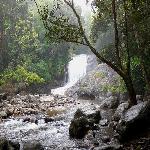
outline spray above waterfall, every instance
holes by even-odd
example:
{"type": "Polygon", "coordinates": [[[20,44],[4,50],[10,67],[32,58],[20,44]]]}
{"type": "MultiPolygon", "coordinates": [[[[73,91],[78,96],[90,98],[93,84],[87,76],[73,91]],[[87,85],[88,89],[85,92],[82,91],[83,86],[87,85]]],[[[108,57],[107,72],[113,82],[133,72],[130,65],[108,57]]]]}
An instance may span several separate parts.
{"type": "Polygon", "coordinates": [[[69,61],[68,68],[68,81],[65,86],[54,89],[51,90],[51,93],[55,95],[57,94],[60,95],[64,95],[66,90],[74,85],[78,81],[86,75],[87,61],[87,56],[86,54],[82,54],[80,55],[74,56],[70,62],[69,61]]]}

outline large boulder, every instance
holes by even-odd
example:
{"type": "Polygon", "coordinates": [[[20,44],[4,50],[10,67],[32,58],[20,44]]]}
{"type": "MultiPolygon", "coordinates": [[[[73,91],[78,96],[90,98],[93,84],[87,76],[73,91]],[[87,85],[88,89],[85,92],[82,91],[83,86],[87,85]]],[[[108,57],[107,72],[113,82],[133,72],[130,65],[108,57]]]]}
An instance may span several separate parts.
{"type": "Polygon", "coordinates": [[[118,125],[117,125],[116,129],[119,134],[119,140],[122,142],[124,142],[145,131],[150,127],[150,100],[146,102],[142,102],[136,105],[131,107],[131,108],[127,110],[119,121],[118,125]]]}
{"type": "Polygon", "coordinates": [[[119,121],[123,116],[123,115],[125,112],[125,110],[126,112],[129,107],[129,103],[127,102],[123,102],[125,103],[121,103],[116,110],[113,116],[113,120],[115,121],[119,121]]]}
{"type": "Polygon", "coordinates": [[[119,104],[119,100],[117,96],[110,96],[106,98],[101,102],[100,107],[100,108],[105,109],[103,108],[113,109],[117,108],[119,104]]]}
{"type": "Polygon", "coordinates": [[[83,113],[80,109],[78,109],[75,114],[74,117],[74,118],[71,122],[69,129],[69,131],[70,137],[80,139],[82,138],[86,135],[89,130],[94,128],[94,124],[98,124],[101,118],[100,111],[95,111],[94,113],[88,114],[83,113]]]}
{"type": "Polygon", "coordinates": [[[1,139],[0,140],[0,150],[20,150],[20,146],[19,143],[12,142],[7,140],[8,139],[3,138],[1,139]]]}
{"type": "Polygon", "coordinates": [[[116,93],[118,93],[117,90],[120,85],[120,78],[117,74],[116,72],[115,72],[109,67],[105,64],[101,63],[103,64],[100,64],[96,67],[88,72],[84,78],[83,78],[79,81],[72,87],[70,88],[66,91],[66,95],[70,96],[74,96],[73,95],[80,97],[78,98],[89,99],[97,99],[97,97],[102,96],[106,97],[108,92],[113,92],[116,90],[115,94],[116,93]],[[116,89],[113,88],[116,87],[116,89]]]}

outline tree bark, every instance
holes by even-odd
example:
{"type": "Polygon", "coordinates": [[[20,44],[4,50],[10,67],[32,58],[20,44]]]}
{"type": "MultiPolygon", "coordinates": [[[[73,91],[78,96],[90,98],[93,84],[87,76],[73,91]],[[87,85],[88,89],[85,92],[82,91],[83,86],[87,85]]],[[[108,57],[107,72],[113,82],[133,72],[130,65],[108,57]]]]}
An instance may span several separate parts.
{"type": "Polygon", "coordinates": [[[120,56],[119,45],[119,34],[117,20],[117,15],[116,4],[116,0],[112,0],[112,9],[113,17],[115,34],[115,44],[116,54],[118,62],[119,67],[122,69],[122,65],[120,56]]]}
{"type": "Polygon", "coordinates": [[[137,104],[136,95],[136,94],[133,84],[131,77],[129,75],[125,75],[124,77],[123,75],[123,79],[125,83],[127,90],[129,98],[129,103],[130,107],[137,104]]]}

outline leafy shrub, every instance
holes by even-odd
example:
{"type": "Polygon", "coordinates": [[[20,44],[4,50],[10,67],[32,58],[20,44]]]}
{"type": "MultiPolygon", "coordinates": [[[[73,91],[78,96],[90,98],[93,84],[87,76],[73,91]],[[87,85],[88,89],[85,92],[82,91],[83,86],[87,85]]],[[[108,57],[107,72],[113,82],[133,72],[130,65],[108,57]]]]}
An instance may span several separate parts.
{"type": "Polygon", "coordinates": [[[37,83],[43,83],[44,81],[44,79],[40,77],[40,76],[33,72],[31,72],[26,69],[22,66],[18,65],[15,69],[7,69],[1,74],[0,75],[1,79],[0,77],[0,85],[7,84],[9,82],[15,83],[22,82],[27,84],[30,85],[34,83],[36,84],[37,83]]]}

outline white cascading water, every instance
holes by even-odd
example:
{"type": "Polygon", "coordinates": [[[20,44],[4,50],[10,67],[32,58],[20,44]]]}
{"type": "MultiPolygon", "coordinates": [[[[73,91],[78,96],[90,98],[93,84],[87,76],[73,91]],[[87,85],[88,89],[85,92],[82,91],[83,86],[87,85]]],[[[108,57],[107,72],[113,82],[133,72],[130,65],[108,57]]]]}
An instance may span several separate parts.
{"type": "Polygon", "coordinates": [[[87,55],[83,54],[79,55],[78,55],[74,57],[73,58],[69,63],[68,66],[68,81],[66,85],[65,86],[50,90],[52,91],[50,92],[54,95],[65,95],[65,91],[69,88],[73,86],[78,81],[83,77],[86,75],[87,61],[87,55]]]}

